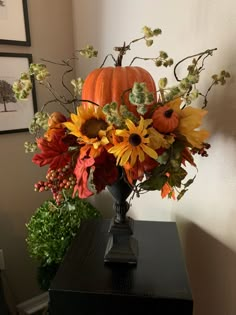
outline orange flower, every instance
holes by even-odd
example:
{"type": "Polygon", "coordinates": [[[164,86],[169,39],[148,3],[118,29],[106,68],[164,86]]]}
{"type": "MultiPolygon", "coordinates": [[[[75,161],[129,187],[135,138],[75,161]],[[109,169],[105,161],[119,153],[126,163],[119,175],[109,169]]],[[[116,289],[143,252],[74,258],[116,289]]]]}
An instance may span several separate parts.
{"type": "Polygon", "coordinates": [[[63,123],[67,121],[66,117],[62,114],[59,112],[54,112],[49,116],[48,123],[49,128],[48,128],[47,132],[45,132],[44,136],[47,140],[48,141],[52,141],[52,140],[54,136],[55,135],[63,137],[65,134],[65,128],[63,125],[63,123]]]}

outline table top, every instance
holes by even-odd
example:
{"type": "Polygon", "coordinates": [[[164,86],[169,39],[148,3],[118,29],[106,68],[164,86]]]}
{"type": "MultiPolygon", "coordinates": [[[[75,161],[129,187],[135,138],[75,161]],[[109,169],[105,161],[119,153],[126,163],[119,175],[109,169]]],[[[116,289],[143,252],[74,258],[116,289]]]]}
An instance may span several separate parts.
{"type": "Polygon", "coordinates": [[[88,293],[103,295],[120,295],[140,297],[162,298],[184,300],[192,300],[191,290],[189,284],[180,242],[177,229],[175,222],[134,221],[134,236],[138,241],[139,253],[137,266],[118,264],[106,264],[103,259],[108,238],[108,231],[110,220],[98,219],[94,220],[88,220],[82,223],[79,232],[73,241],[50,287],[49,292],[52,291],[88,293]]]}

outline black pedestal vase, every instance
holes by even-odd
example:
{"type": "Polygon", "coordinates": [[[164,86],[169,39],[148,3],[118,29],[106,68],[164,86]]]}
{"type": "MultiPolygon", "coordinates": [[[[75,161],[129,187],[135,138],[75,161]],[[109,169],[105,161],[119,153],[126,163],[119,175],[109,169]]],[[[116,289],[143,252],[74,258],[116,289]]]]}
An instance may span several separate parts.
{"type": "Polygon", "coordinates": [[[138,254],[138,244],[137,240],[133,236],[133,230],[134,222],[132,218],[125,216],[129,209],[129,205],[126,200],[132,191],[132,188],[124,179],[122,175],[113,185],[107,186],[108,191],[110,192],[114,200],[113,207],[115,211],[115,215],[111,222],[109,229],[109,237],[106,249],[104,258],[104,262],[109,263],[116,263],[137,264],[138,254]]]}

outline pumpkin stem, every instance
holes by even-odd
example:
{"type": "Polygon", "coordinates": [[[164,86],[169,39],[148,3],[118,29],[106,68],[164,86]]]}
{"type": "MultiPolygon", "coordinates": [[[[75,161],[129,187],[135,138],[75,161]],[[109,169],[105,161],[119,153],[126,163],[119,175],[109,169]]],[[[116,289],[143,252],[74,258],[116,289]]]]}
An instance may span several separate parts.
{"type": "Polygon", "coordinates": [[[173,111],[173,109],[169,109],[165,111],[164,114],[166,118],[171,118],[173,111]]]}
{"type": "Polygon", "coordinates": [[[124,43],[122,47],[114,47],[114,50],[119,52],[117,59],[115,62],[115,66],[118,67],[118,66],[122,66],[122,61],[123,57],[126,53],[127,50],[130,50],[130,45],[126,45],[124,41],[124,43]]]}

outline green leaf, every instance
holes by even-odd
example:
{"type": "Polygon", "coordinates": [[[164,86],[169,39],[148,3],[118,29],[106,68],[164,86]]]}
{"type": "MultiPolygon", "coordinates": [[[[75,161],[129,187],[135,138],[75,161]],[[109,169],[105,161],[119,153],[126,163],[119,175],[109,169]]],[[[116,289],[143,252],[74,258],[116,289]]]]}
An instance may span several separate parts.
{"type": "Polygon", "coordinates": [[[184,185],[185,189],[186,188],[191,185],[194,181],[196,177],[196,174],[193,178],[188,180],[184,185]]]}
{"type": "Polygon", "coordinates": [[[170,176],[168,178],[168,183],[173,187],[181,187],[182,181],[186,176],[187,174],[186,170],[181,167],[177,169],[174,169],[170,172],[170,176]]]}
{"type": "Polygon", "coordinates": [[[182,141],[180,141],[176,140],[173,145],[171,149],[172,151],[172,158],[176,160],[182,160],[182,151],[183,151],[185,147],[185,143],[182,141]]]}
{"type": "Polygon", "coordinates": [[[157,176],[153,176],[147,180],[140,184],[140,187],[145,190],[161,190],[163,186],[167,181],[168,177],[165,175],[155,175],[157,176]]]}
{"type": "Polygon", "coordinates": [[[184,189],[178,194],[177,199],[178,200],[180,200],[188,190],[186,189],[184,189]]]}

